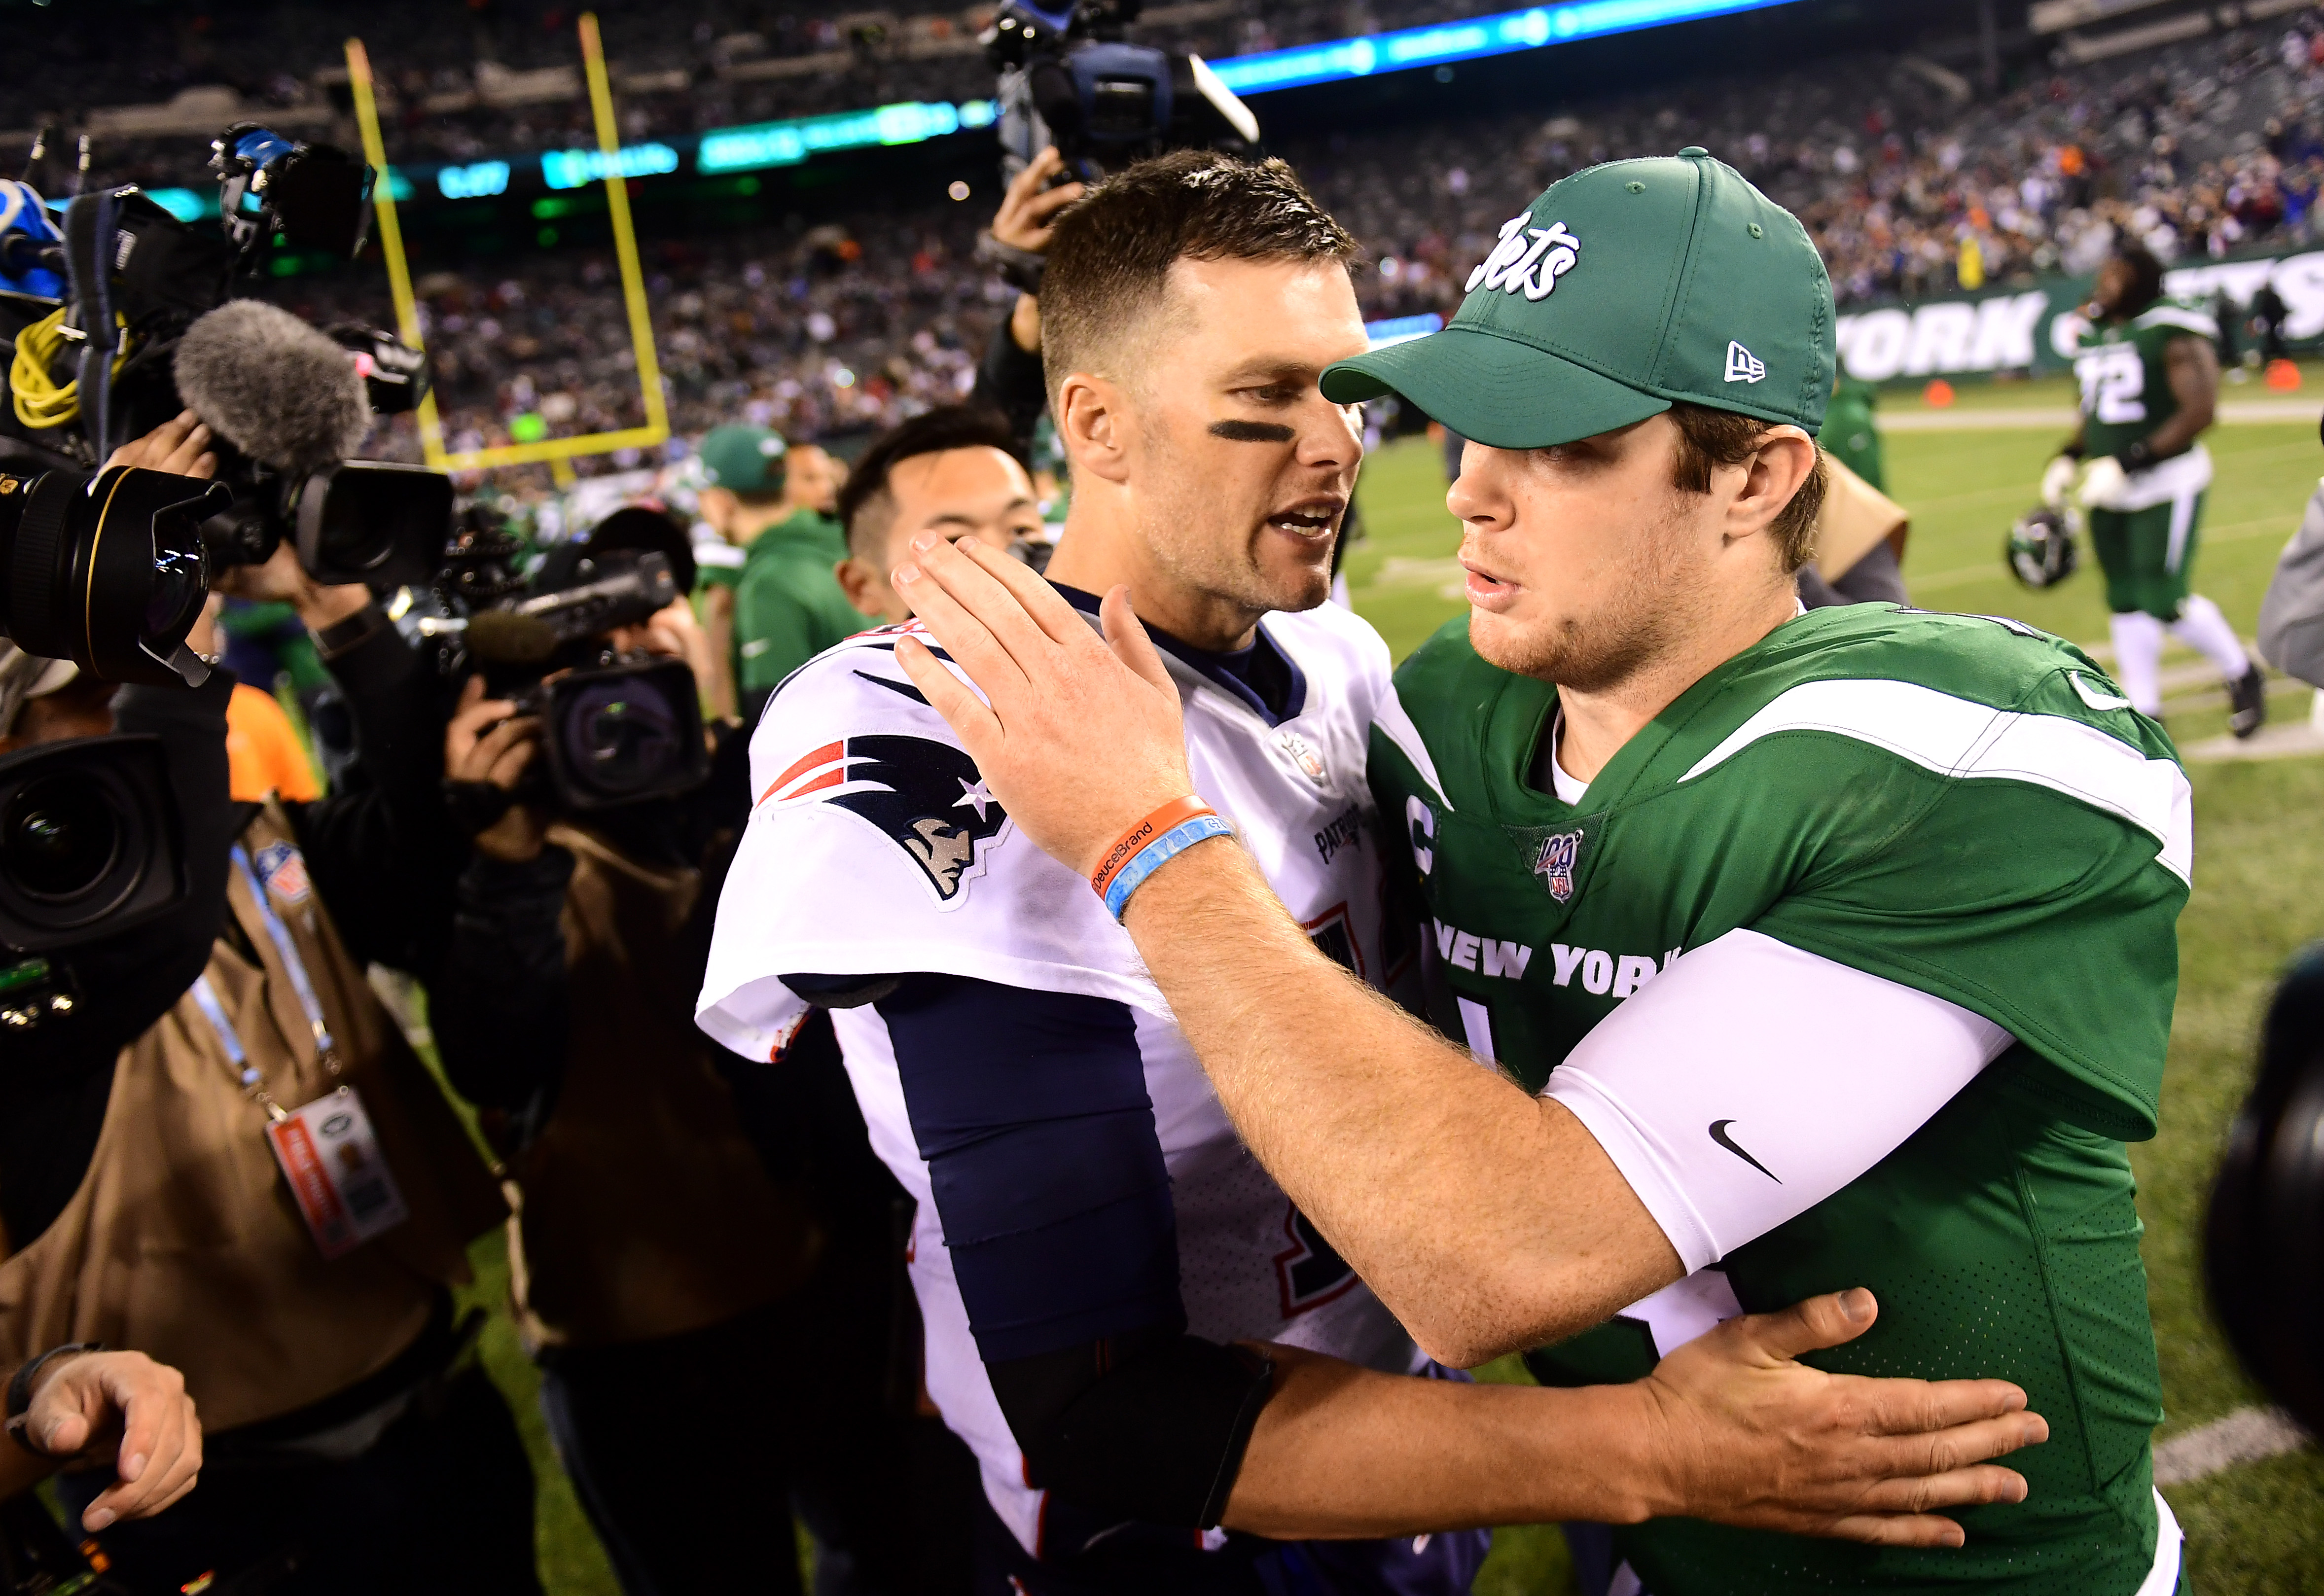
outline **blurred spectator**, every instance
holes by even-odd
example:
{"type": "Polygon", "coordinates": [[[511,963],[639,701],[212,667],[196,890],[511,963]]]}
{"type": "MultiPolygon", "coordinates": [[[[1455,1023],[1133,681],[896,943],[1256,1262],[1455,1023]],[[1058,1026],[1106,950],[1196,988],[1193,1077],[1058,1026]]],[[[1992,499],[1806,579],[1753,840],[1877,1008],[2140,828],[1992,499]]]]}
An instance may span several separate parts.
{"type": "MultiPolygon", "coordinates": [[[[791,480],[783,438],[763,427],[730,426],[715,429],[700,443],[699,513],[726,542],[744,549],[743,564],[731,572],[731,648],[720,649],[714,630],[712,653],[724,661],[732,680],[713,683],[714,704],[729,693],[748,723],[782,678],[810,657],[862,628],[862,618],[842,590],[834,572],[848,554],[845,540],[829,511],[837,492],[835,464],[823,450],[807,445],[796,452],[805,457],[797,481],[791,480]]],[[[722,571],[705,597],[715,627],[730,608],[720,594],[728,578],[722,571]]]]}
{"type": "Polygon", "coordinates": [[[294,604],[286,601],[258,601],[229,597],[216,621],[224,646],[225,663],[242,685],[270,695],[288,688],[299,704],[326,780],[337,780],[355,758],[353,724],[337,682],[324,667],[294,604]]]}
{"type": "Polygon", "coordinates": [[[2264,365],[2283,358],[2288,352],[2282,326],[2289,310],[2273,281],[2266,281],[2255,291],[2248,307],[2252,328],[2258,340],[2260,358],[2264,365]]]}
{"type": "Polygon", "coordinates": [[[1819,440],[1825,450],[1843,462],[1870,486],[1886,494],[1886,488],[1881,440],[1874,413],[1877,405],[1877,388],[1849,375],[1844,367],[1835,372],[1834,388],[1819,440]]]}

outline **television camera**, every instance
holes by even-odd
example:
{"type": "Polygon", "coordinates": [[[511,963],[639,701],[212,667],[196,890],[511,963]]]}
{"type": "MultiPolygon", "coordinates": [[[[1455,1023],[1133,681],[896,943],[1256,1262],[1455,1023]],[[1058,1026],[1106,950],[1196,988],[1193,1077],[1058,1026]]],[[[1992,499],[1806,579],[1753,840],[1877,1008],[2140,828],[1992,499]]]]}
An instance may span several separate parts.
{"type": "Polygon", "coordinates": [[[1025,0],[1006,0],[982,41],[988,60],[1000,74],[998,98],[1004,181],[1013,180],[1044,148],[1054,143],[1065,161],[1067,180],[1096,180],[1109,171],[1177,147],[1253,151],[1260,141],[1258,119],[1201,58],[1130,42],[1127,32],[1142,9],[1142,0],[1069,0],[1056,8],[1025,0]]]}
{"type": "MultiPolygon", "coordinates": [[[[656,510],[634,507],[617,512],[578,541],[554,552],[530,583],[512,574],[519,546],[488,510],[468,510],[434,595],[438,613],[414,619],[413,631],[438,641],[440,674],[455,681],[481,668],[491,691],[516,702],[518,715],[541,717],[543,756],[535,782],[514,798],[546,802],[566,814],[589,814],[691,790],[709,776],[697,682],[687,662],[612,647],[604,636],[621,628],[643,624],[690,591],[693,572],[673,563],[687,559],[683,530],[656,510]]],[[[472,792],[461,801],[505,807],[507,798],[472,792]]],[[[475,830],[498,816],[469,814],[475,830]]]]}
{"type": "MultiPolygon", "coordinates": [[[[107,681],[198,686],[209,668],[185,642],[221,569],[265,560],[286,540],[319,582],[426,582],[440,565],[452,510],[451,483],[438,473],[349,458],[378,411],[411,408],[425,389],[424,364],[389,336],[364,327],[321,331],[273,307],[231,294],[274,243],[353,257],[368,235],[374,171],[331,146],[292,141],[255,124],[236,124],[212,140],[210,166],[220,185],[220,226],[184,223],[133,184],[80,194],[65,206],[60,224],[27,183],[0,184],[0,331],[14,340],[0,422],[0,631],[28,654],[70,660],[88,676],[107,681]],[[115,447],[189,408],[211,427],[221,467],[215,482],[104,464],[115,447]]],[[[46,744],[0,755],[0,945],[36,957],[125,931],[181,902],[185,880],[175,808],[157,750],[135,737],[97,737],[46,744]]],[[[0,1001],[7,1023],[32,1023],[24,1005],[0,1001]]]]}

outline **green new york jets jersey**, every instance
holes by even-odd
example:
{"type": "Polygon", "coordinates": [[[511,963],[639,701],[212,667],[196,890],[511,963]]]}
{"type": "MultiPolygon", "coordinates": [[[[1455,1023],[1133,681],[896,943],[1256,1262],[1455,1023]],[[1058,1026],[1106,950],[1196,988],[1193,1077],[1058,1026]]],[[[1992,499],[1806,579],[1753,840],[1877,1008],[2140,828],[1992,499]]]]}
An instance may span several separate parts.
{"type": "MultiPolygon", "coordinates": [[[[1425,915],[1428,1008],[1450,1037],[1489,1039],[1502,1070],[1535,1091],[1588,1030],[1684,953],[1740,927],[1965,1006],[2019,1039],[1909,1139],[1848,1187],[1717,1261],[1748,1312],[1862,1284],[1882,1303],[1873,1332],[1811,1361],[1835,1372],[2015,1380],[2051,1425],[2052,1440],[2010,1460],[2030,1481],[2028,1502],[1961,1511],[1965,1550],[1888,1550],[1665,1519],[1619,1533],[1621,1549],[1655,1596],[1865,1588],[2131,1596],[2150,1567],[2157,1538],[2148,1438],[2162,1412],[2126,1139],[2151,1136],[2177,980],[2175,918],[2187,893],[2191,846],[2187,786],[2164,738],[2080,650],[2013,623],[1863,604],[1803,614],[1708,675],[1628,742],[1571,807],[1527,781],[1556,706],[1554,688],[1481,661],[1457,620],[1406,660],[1395,679],[1403,713],[1375,724],[1370,766],[1383,819],[1425,915]]],[[[1527,1360],[1545,1380],[1573,1384],[1640,1377],[1656,1356],[1645,1324],[1619,1317],[1527,1360]]],[[[1883,1038],[1865,1036],[1863,1068],[1882,1068],[1883,1038]]]]}
{"type": "Polygon", "coordinates": [[[2091,325],[2080,337],[2074,365],[2080,392],[2088,457],[2110,456],[2135,440],[2150,435],[2180,409],[2168,380],[2164,349],[2173,338],[2190,336],[2217,338],[2217,323],[2209,311],[2191,303],[2165,298],[2128,320],[2091,325]]]}

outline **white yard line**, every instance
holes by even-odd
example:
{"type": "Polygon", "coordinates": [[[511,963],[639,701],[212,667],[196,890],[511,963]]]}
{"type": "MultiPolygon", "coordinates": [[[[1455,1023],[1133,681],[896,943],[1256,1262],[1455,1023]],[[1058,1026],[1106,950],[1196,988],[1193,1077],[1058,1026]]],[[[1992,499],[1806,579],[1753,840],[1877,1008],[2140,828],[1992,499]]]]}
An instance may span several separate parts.
{"type": "Polygon", "coordinates": [[[2236,1465],[2286,1454],[2310,1444],[2310,1438],[2291,1417],[2278,1408],[2249,1407],[2162,1443],[2153,1447],[2153,1474],[2158,1487],[2190,1483],[2236,1465]]]}
{"type": "MultiPolygon", "coordinates": [[[[1892,412],[1876,411],[1875,424],[1881,432],[2053,429],[2070,429],[2081,420],[2079,411],[2071,407],[1985,408],[1975,407],[1892,412]]],[[[2283,398],[2225,401],[2218,407],[2218,422],[2224,425],[2313,423],[2324,410],[2324,399],[2283,398]]]]}

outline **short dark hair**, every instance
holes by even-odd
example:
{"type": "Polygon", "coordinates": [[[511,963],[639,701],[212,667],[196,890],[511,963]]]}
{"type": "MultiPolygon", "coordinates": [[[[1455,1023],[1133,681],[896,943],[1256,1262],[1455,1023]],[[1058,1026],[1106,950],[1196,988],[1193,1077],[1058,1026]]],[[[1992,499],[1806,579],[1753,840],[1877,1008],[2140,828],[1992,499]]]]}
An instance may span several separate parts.
{"type": "MultiPolygon", "coordinates": [[[[1748,460],[1773,428],[1770,423],[1758,418],[1686,401],[1675,401],[1668,411],[1678,430],[1674,485],[1698,494],[1710,493],[1715,467],[1738,466],[1748,460]]],[[[1787,576],[1795,572],[1815,556],[1814,533],[1829,484],[1829,475],[1820,447],[1813,468],[1768,528],[1787,576]]]]}
{"type": "Polygon", "coordinates": [[[1025,450],[1008,420],[995,411],[978,406],[961,404],[936,408],[907,420],[873,438],[855,461],[836,500],[836,514],[844,530],[850,552],[862,558],[872,552],[864,547],[885,531],[894,500],[888,488],[894,467],[909,458],[966,447],[989,447],[1001,450],[1031,472],[1025,450]]]}
{"type": "Polygon", "coordinates": [[[2145,309],[2163,296],[2164,267],[2157,256],[2143,244],[2135,241],[2125,241],[2112,252],[2112,257],[2126,266],[2132,274],[2131,285],[2116,310],[2122,315],[2135,315],[2145,309]]]}
{"type": "Polygon", "coordinates": [[[1053,401],[1065,375],[1095,368],[1097,354],[1158,302],[1170,268],[1178,259],[1353,261],[1360,252],[1356,240],[1306,192],[1288,165],[1277,158],[1254,162],[1208,151],[1178,151],[1133,165],[1103,181],[1061,214],[1050,242],[1039,299],[1045,373],[1053,401]]]}

